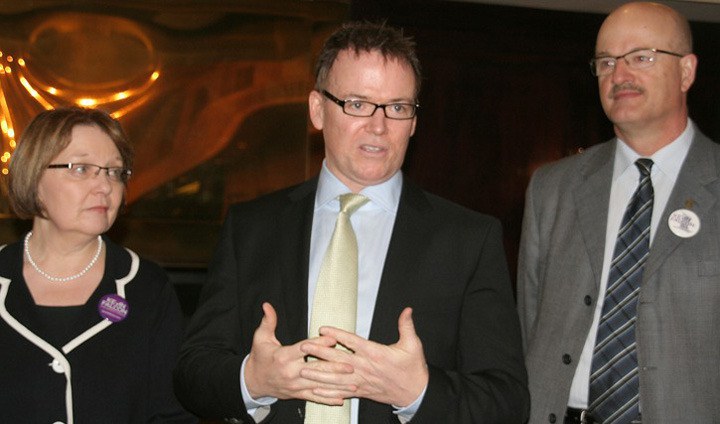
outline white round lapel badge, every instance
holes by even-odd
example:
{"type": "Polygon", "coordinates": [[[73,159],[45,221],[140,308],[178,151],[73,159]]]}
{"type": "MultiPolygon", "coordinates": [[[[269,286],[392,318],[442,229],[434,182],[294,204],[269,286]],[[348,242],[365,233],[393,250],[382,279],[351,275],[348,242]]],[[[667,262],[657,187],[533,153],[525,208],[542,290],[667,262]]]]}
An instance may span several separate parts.
{"type": "Polygon", "coordinates": [[[694,236],[699,232],[700,226],[700,219],[693,211],[686,209],[679,209],[671,213],[668,220],[668,225],[671,231],[677,236],[683,238],[689,238],[694,236]]]}

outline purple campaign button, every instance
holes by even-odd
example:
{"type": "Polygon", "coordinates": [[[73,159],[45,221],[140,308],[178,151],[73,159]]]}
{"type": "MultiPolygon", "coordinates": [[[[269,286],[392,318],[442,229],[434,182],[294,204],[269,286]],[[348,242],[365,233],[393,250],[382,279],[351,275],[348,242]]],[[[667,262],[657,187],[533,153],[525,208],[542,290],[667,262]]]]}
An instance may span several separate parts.
{"type": "Polygon", "coordinates": [[[109,294],[104,296],[103,296],[98,304],[98,311],[100,316],[114,323],[124,320],[127,316],[129,312],[129,305],[127,301],[119,295],[113,294],[109,294]]]}

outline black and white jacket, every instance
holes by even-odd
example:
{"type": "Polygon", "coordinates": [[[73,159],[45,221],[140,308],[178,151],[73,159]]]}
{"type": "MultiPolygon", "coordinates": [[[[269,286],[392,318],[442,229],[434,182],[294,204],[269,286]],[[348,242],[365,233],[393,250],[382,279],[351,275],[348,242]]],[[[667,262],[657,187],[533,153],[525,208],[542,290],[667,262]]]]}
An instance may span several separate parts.
{"type": "Polygon", "coordinates": [[[141,423],[198,422],[195,418],[183,410],[173,395],[171,376],[182,335],[182,316],[176,294],[164,271],[154,263],[142,259],[136,254],[105,239],[107,248],[104,277],[85,305],[74,307],[43,307],[35,304],[22,275],[23,245],[21,241],[0,248],[0,423],[141,423]],[[100,314],[108,311],[98,307],[109,295],[127,306],[126,317],[100,314]]]}

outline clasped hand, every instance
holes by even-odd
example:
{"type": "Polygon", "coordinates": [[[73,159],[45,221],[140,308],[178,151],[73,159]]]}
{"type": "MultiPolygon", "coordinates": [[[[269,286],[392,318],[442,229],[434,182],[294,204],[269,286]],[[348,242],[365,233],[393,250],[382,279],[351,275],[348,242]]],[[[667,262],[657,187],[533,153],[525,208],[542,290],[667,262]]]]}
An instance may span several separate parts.
{"type": "Polygon", "coordinates": [[[411,308],[404,309],[398,320],[399,338],[397,344],[383,345],[333,327],[320,327],[320,336],[300,341],[292,345],[282,346],[275,336],[278,315],[268,302],[263,305],[264,316],[253,338],[253,343],[245,369],[246,386],[253,398],[270,397],[281,399],[301,399],[329,405],[341,405],[346,398],[356,397],[370,399],[381,403],[404,407],[415,401],[426,387],[429,376],[421,342],[415,331],[411,308]],[[351,351],[333,348],[338,343],[351,351]],[[306,361],[307,356],[316,357],[318,361],[306,361]]]}

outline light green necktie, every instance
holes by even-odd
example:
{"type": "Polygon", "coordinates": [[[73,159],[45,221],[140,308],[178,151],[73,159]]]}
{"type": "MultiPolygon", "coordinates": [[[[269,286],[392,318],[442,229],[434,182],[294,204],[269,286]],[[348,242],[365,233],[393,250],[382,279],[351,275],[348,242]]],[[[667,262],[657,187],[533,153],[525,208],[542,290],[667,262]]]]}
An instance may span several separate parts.
{"type": "MultiPolygon", "coordinates": [[[[358,269],[358,256],[357,241],[349,217],[370,199],[363,196],[351,193],[339,196],[340,209],[333,234],[322,262],[314,297],[310,322],[309,337],[317,337],[321,326],[332,326],[354,333],[356,328],[358,269]]],[[[305,424],[350,424],[350,401],[346,400],[342,406],[330,406],[307,402],[305,424]]]]}

